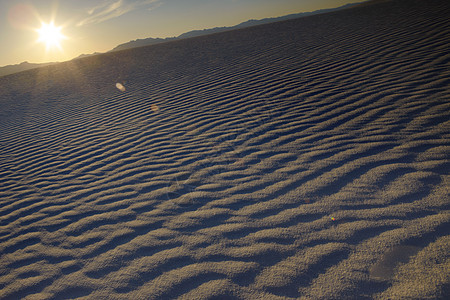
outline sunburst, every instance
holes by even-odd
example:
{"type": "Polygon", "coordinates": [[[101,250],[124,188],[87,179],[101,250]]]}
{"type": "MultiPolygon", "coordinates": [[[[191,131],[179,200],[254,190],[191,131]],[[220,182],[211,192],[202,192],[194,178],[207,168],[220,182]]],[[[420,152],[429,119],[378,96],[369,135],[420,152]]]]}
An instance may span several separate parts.
{"type": "Polygon", "coordinates": [[[61,51],[61,41],[67,38],[62,34],[61,29],[62,31],[62,27],[55,26],[53,22],[47,23],[41,22],[41,28],[37,29],[37,33],[38,31],[39,37],[37,41],[45,44],[47,50],[49,50],[53,48],[57,48],[61,51]]]}

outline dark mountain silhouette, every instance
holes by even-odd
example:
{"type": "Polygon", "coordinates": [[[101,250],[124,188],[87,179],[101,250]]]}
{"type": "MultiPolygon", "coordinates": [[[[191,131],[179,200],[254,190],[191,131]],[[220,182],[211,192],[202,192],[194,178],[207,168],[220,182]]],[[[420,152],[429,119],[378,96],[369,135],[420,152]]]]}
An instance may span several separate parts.
{"type": "Polygon", "coordinates": [[[26,61],[19,64],[14,65],[10,65],[2,67],[0,67],[0,76],[4,76],[10,74],[28,70],[49,65],[55,64],[55,62],[45,63],[30,63],[26,61]]]}
{"type": "Polygon", "coordinates": [[[94,52],[96,53],[88,54],[82,54],[75,58],[73,59],[78,59],[91,56],[101,54],[100,52],[94,52]]]}
{"type": "Polygon", "coordinates": [[[228,27],[218,27],[207,29],[199,30],[195,30],[184,33],[176,37],[162,38],[151,38],[139,39],[128,42],[117,46],[110,51],[118,51],[138,47],[152,45],[170,41],[174,40],[194,37],[216,33],[237,29],[254,26],[270,23],[303,17],[312,15],[325,13],[349,8],[361,3],[353,3],[349,4],[335,8],[317,10],[312,12],[307,12],[292,14],[284,16],[271,18],[267,18],[259,20],[249,20],[234,26],[228,27]]]}

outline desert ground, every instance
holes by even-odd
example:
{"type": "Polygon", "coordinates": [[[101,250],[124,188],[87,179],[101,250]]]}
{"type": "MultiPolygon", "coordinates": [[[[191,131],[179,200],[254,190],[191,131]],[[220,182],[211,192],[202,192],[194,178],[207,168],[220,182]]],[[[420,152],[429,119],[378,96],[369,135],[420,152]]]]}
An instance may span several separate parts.
{"type": "Polygon", "coordinates": [[[330,13],[85,58],[0,77],[0,299],[444,299],[450,296],[450,17],[450,0],[394,0],[380,1],[330,13]]]}

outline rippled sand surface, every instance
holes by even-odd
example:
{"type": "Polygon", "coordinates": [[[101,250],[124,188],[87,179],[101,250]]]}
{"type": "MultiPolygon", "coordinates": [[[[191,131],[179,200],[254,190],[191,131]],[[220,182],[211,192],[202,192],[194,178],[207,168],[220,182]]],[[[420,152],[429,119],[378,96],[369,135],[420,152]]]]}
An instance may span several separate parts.
{"type": "Polygon", "coordinates": [[[450,137],[450,0],[393,0],[315,16],[81,59],[0,78],[0,299],[8,299],[240,299],[406,299],[443,299],[449,296],[450,244],[449,175],[450,137]]]}

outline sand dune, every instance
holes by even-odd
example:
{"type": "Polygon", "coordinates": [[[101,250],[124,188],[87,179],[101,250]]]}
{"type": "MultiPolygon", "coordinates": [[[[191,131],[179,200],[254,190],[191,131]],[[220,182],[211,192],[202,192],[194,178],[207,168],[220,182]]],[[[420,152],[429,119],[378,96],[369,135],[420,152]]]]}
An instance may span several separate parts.
{"type": "Polygon", "coordinates": [[[281,299],[292,298],[315,299],[443,299],[449,296],[450,270],[449,156],[450,150],[450,2],[445,0],[412,1],[382,1],[369,6],[82,59],[0,78],[0,299],[171,299],[281,299]]]}

